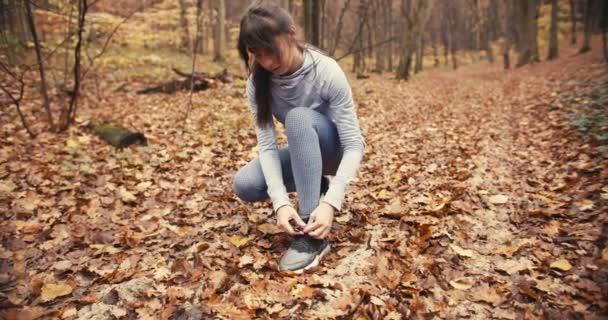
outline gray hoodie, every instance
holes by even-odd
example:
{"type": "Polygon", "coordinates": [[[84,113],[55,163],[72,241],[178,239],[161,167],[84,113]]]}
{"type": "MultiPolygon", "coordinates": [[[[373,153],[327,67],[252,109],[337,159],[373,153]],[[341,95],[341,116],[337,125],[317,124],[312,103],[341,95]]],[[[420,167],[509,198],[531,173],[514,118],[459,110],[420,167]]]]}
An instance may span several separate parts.
{"type": "MultiPolygon", "coordinates": [[[[296,72],[286,76],[272,76],[271,81],[272,98],[271,107],[273,115],[280,123],[284,124],[285,116],[292,108],[303,106],[311,108],[329,117],[336,125],[343,152],[343,156],[335,176],[332,180],[323,201],[340,210],[348,184],[356,174],[366,145],[364,138],[361,134],[352,95],[351,88],[343,71],[335,60],[312,49],[304,49],[303,64],[296,72]]],[[[291,205],[283,180],[274,124],[266,128],[261,128],[256,125],[257,142],[260,150],[260,161],[270,197],[275,211],[285,205],[291,205]]],[[[247,85],[247,93],[251,109],[255,121],[257,114],[257,106],[255,102],[255,89],[250,76],[247,85]]]]}

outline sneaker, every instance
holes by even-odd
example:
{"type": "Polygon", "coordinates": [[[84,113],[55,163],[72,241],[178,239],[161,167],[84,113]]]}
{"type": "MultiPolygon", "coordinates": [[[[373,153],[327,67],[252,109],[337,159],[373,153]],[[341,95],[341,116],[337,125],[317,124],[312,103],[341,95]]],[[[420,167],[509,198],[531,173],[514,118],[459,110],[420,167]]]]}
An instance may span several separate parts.
{"type": "Polygon", "coordinates": [[[330,249],[329,241],[321,239],[317,239],[304,235],[295,237],[289,248],[280,261],[279,268],[280,271],[288,270],[299,273],[307,269],[312,268],[318,265],[322,257],[328,253],[330,249]]]}

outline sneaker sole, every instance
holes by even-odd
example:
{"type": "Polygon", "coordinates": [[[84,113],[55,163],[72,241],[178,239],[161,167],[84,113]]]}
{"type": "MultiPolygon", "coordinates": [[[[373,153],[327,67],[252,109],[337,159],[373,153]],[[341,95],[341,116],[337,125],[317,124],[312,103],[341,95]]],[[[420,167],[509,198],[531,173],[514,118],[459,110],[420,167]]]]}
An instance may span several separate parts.
{"type": "MultiPolygon", "coordinates": [[[[300,269],[294,270],[289,270],[292,272],[296,274],[300,274],[304,271],[315,267],[319,265],[320,261],[330,250],[330,244],[328,244],[322,251],[319,255],[317,255],[313,261],[311,263],[304,267],[300,269]]],[[[282,271],[286,271],[284,270],[279,270],[282,271]]]]}

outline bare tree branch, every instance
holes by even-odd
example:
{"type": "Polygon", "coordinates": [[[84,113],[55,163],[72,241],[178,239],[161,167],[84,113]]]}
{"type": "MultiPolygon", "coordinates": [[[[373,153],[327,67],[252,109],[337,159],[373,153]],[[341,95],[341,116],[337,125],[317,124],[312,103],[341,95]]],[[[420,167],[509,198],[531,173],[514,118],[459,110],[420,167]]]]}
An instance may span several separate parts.
{"type": "Polygon", "coordinates": [[[66,130],[73,121],[75,116],[76,102],[79,92],[81,76],[80,75],[80,61],[81,57],[82,35],[84,28],[86,13],[88,9],[87,0],[79,0],[78,9],[78,40],[75,49],[74,78],[74,86],[71,95],[68,107],[62,114],[63,123],[60,130],[66,130]]]}
{"type": "Polygon", "coordinates": [[[386,43],[392,42],[399,39],[399,38],[400,37],[397,36],[381,41],[369,46],[363,47],[359,49],[355,50],[351,47],[350,51],[335,59],[337,61],[338,61],[352,54],[356,53],[383,45],[386,43]]]}
{"type": "Polygon", "coordinates": [[[40,77],[40,93],[43,99],[43,107],[46,112],[47,116],[47,120],[52,130],[54,130],[54,125],[52,115],[50,108],[50,104],[47,92],[47,85],[45,75],[43,62],[41,54],[40,45],[37,34],[32,11],[30,1],[26,1],[25,6],[27,14],[27,18],[31,33],[33,38],[37,60],[40,77]]]}
{"type": "Polygon", "coordinates": [[[23,81],[23,76],[27,70],[22,73],[20,77],[16,77],[14,73],[9,70],[5,65],[0,62],[0,67],[16,81],[20,84],[19,91],[19,96],[15,97],[10,91],[10,90],[0,83],[0,90],[4,92],[9,98],[16,107],[17,112],[24,127],[28,133],[31,138],[35,138],[36,136],[31,130],[20,108],[20,103],[23,97],[25,85],[23,81]]]}
{"type": "Polygon", "coordinates": [[[193,46],[192,47],[192,61],[190,83],[190,89],[189,100],[185,116],[184,117],[182,126],[184,131],[185,129],[186,122],[188,118],[192,108],[192,101],[194,88],[194,84],[196,61],[197,51],[199,46],[200,38],[200,30],[202,11],[203,4],[203,0],[197,0],[197,7],[196,28],[196,32],[193,46]]]}

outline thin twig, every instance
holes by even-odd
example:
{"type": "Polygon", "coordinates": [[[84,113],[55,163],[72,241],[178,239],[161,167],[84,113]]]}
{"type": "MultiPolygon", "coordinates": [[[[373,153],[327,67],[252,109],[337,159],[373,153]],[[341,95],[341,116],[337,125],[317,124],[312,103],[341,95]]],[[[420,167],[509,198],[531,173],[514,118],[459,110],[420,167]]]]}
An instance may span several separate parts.
{"type": "Polygon", "coordinates": [[[203,0],[197,0],[197,8],[196,31],[194,44],[192,50],[192,61],[190,81],[190,87],[189,100],[187,108],[186,113],[182,122],[182,131],[185,131],[186,126],[186,122],[188,118],[192,108],[192,101],[194,88],[194,84],[196,61],[197,52],[200,40],[200,29],[202,10],[203,0]]]}
{"type": "Polygon", "coordinates": [[[14,75],[5,65],[0,62],[0,65],[4,71],[5,71],[15,79],[20,85],[19,93],[19,97],[17,98],[5,87],[0,83],[0,90],[6,93],[16,107],[17,112],[24,127],[32,139],[36,137],[36,136],[31,130],[20,108],[20,102],[23,98],[25,83],[24,85],[23,78],[25,72],[18,78],[14,76],[14,75]]]}
{"type": "Polygon", "coordinates": [[[142,10],[145,7],[146,3],[144,0],[140,6],[131,12],[120,22],[115,26],[109,36],[107,37],[102,49],[98,54],[91,58],[89,58],[90,65],[88,69],[84,71],[82,75],[82,79],[84,79],[86,75],[90,70],[94,68],[94,64],[95,60],[102,56],[105,52],[107,50],[108,46],[112,39],[115,34],[122,25],[130,18],[136,13],[142,10]]]}
{"type": "Polygon", "coordinates": [[[335,59],[337,61],[338,61],[352,54],[360,52],[368,49],[371,48],[382,45],[386,43],[394,41],[398,39],[400,37],[395,36],[395,37],[390,38],[374,44],[369,46],[364,47],[356,50],[352,50],[345,54],[335,59]]]}

